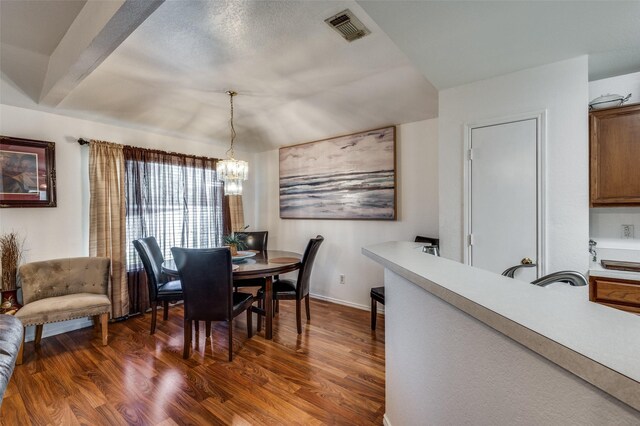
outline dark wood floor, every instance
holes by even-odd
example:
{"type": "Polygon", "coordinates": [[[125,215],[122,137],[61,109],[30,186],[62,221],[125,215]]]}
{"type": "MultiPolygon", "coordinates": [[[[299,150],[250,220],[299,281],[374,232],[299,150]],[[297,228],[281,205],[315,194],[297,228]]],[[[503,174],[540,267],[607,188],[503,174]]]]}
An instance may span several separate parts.
{"type": "Polygon", "coordinates": [[[384,319],[380,317],[376,334],[371,332],[368,312],[312,299],[311,307],[312,321],[304,326],[302,335],[296,334],[294,302],[281,302],[281,311],[274,322],[274,340],[266,341],[263,337],[264,331],[247,340],[245,318],[243,314],[234,321],[234,361],[227,362],[226,324],[215,323],[211,340],[205,339],[202,325],[190,359],[182,360],[182,306],[171,306],[168,322],[159,319],[156,335],[149,336],[150,313],[110,325],[109,346],[101,347],[98,333],[89,328],[43,339],[37,353],[32,343],[26,343],[24,365],[17,366],[6,393],[0,413],[0,422],[4,425],[107,425],[132,424],[137,425],[282,424],[382,424],[384,408],[384,319]]]}

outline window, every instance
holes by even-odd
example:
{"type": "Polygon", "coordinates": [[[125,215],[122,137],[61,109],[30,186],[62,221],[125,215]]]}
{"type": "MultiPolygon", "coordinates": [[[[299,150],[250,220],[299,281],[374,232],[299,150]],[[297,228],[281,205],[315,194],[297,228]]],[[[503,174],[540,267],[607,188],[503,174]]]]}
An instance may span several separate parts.
{"type": "Polygon", "coordinates": [[[164,256],[171,257],[170,248],[175,246],[192,248],[215,247],[222,245],[223,225],[223,183],[216,179],[215,166],[216,160],[137,148],[125,147],[126,238],[127,260],[127,271],[142,269],[142,264],[132,242],[137,239],[150,236],[156,237],[164,256]]]}

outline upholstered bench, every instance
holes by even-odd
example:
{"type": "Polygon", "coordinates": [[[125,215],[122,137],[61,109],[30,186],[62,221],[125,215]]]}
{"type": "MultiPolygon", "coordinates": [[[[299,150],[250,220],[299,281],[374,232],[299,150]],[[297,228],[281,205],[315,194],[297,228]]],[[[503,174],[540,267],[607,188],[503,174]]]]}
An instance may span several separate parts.
{"type": "MultiPolygon", "coordinates": [[[[107,295],[110,273],[110,259],[101,257],[83,257],[51,260],[24,264],[18,268],[18,285],[22,287],[23,299],[23,306],[16,314],[25,327],[36,325],[35,345],[40,343],[44,324],[86,317],[93,317],[96,324],[100,320],[102,331],[102,344],[107,345],[107,326],[111,303],[107,295]]],[[[25,337],[17,358],[17,364],[21,364],[25,337]]]]}
{"type": "Polygon", "coordinates": [[[19,350],[23,337],[23,327],[21,322],[15,316],[0,314],[0,405],[14,369],[19,350]]]}

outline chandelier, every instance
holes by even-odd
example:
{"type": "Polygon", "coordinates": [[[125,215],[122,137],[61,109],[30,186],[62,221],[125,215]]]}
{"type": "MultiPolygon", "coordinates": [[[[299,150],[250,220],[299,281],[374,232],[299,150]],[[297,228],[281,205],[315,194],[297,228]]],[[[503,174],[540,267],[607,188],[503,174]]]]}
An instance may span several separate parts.
{"type": "Polygon", "coordinates": [[[242,195],[242,181],[248,179],[248,162],[234,159],[234,150],[233,146],[236,135],[233,122],[233,116],[234,112],[233,103],[233,97],[238,94],[232,90],[226,92],[230,97],[230,123],[231,133],[230,148],[226,151],[227,158],[218,162],[216,167],[216,171],[218,178],[224,181],[224,187],[225,195],[242,195]]]}

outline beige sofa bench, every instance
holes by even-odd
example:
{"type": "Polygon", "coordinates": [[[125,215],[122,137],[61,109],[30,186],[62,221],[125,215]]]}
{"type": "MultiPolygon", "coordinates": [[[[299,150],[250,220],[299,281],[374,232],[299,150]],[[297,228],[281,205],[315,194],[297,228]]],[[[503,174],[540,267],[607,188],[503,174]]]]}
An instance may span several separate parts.
{"type": "MultiPolygon", "coordinates": [[[[93,317],[95,322],[100,321],[102,332],[102,344],[107,345],[108,321],[111,304],[108,293],[110,270],[110,259],[98,257],[80,257],[34,262],[22,265],[18,270],[18,285],[22,288],[23,306],[15,315],[20,319],[25,329],[29,326],[36,326],[35,345],[40,343],[44,324],[86,317],[93,317]]],[[[24,332],[23,339],[16,363],[21,365],[24,348],[24,332]]]]}

